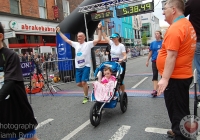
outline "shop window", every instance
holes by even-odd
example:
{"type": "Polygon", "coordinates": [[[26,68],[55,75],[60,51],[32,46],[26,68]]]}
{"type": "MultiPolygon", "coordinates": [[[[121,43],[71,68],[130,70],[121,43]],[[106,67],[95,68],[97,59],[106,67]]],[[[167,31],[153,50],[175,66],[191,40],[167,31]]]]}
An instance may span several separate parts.
{"type": "Polygon", "coordinates": [[[26,39],[27,41],[27,43],[42,43],[40,36],[34,35],[27,35],[26,39]]]}
{"type": "Polygon", "coordinates": [[[65,0],[62,0],[63,6],[63,13],[64,17],[66,17],[70,14],[69,1],[65,0]]]}
{"type": "Polygon", "coordinates": [[[140,31],[138,29],[137,33],[138,35],[138,39],[140,39],[140,31]]]}
{"type": "Polygon", "coordinates": [[[135,31],[135,39],[139,39],[137,37],[137,30],[133,30],[135,31]]]}
{"type": "Polygon", "coordinates": [[[20,3],[19,5],[20,0],[10,0],[10,13],[15,14],[20,14],[20,3]]]}
{"type": "Polygon", "coordinates": [[[9,38],[8,40],[10,45],[11,44],[21,44],[25,43],[25,40],[24,35],[19,35],[17,33],[15,38],[9,38]]]}
{"type": "Polygon", "coordinates": [[[46,19],[46,4],[45,0],[38,0],[39,8],[39,12],[40,18],[46,19]]]}
{"type": "Polygon", "coordinates": [[[55,36],[42,36],[43,43],[55,43],[55,36]]]}

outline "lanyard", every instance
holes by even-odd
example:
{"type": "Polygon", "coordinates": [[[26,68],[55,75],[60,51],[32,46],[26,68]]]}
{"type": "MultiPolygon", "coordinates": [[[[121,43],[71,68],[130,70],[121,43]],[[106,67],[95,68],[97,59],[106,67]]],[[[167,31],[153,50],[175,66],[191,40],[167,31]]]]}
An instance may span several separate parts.
{"type": "Polygon", "coordinates": [[[178,17],[173,21],[173,23],[183,18],[186,18],[184,17],[186,16],[182,15],[178,17]]]}

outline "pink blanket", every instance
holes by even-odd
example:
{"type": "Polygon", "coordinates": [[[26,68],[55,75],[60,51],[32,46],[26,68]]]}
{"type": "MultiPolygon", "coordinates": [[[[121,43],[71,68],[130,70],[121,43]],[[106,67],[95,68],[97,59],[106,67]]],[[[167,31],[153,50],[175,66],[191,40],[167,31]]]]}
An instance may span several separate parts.
{"type": "Polygon", "coordinates": [[[93,83],[94,87],[94,95],[96,100],[99,101],[107,101],[113,94],[114,85],[114,81],[111,81],[105,84],[103,84],[97,81],[96,81],[93,83]]]}

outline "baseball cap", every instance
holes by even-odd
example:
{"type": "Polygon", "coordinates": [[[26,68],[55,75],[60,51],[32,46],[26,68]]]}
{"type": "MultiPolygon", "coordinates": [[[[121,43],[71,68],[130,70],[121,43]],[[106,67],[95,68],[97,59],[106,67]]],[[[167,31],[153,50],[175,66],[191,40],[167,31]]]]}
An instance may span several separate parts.
{"type": "Polygon", "coordinates": [[[117,34],[112,34],[110,37],[110,39],[119,37],[119,35],[117,34]]]}

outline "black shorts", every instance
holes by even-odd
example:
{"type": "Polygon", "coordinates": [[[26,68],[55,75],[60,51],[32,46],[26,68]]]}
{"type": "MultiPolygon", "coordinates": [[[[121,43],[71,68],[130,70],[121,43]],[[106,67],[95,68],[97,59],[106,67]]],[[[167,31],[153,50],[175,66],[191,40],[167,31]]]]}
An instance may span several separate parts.
{"type": "Polygon", "coordinates": [[[126,63],[125,62],[121,62],[120,64],[123,69],[123,71],[121,75],[120,76],[120,85],[124,85],[123,81],[124,79],[126,68],[126,63]]]}
{"type": "Polygon", "coordinates": [[[152,81],[158,81],[158,70],[156,64],[156,62],[152,62],[152,65],[153,77],[152,81]]]}

